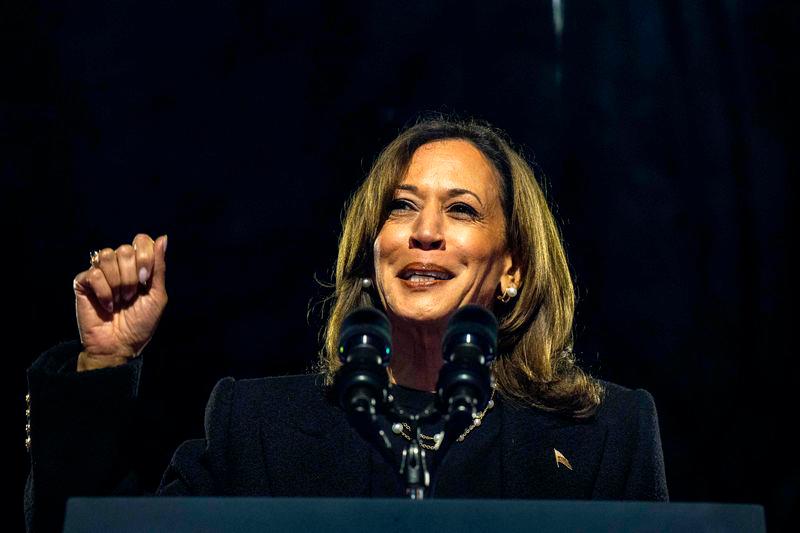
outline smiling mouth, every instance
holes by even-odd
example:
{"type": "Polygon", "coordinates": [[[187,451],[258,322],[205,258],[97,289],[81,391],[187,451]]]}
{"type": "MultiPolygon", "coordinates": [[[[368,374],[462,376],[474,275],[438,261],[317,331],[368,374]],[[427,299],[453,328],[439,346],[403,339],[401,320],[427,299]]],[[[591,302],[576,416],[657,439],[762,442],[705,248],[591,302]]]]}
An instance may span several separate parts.
{"type": "Polygon", "coordinates": [[[416,287],[434,285],[451,279],[455,276],[451,272],[437,265],[417,263],[412,263],[401,270],[398,276],[401,280],[405,281],[407,285],[416,286],[416,287]]]}

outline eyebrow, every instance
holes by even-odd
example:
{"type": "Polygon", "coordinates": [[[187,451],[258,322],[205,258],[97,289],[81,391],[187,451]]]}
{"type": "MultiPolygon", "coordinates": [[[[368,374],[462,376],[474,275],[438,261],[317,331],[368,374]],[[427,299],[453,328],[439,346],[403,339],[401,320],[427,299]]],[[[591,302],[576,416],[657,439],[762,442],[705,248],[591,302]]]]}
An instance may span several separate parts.
{"type": "MultiPolygon", "coordinates": [[[[450,198],[465,194],[473,196],[479,203],[483,208],[483,203],[478,195],[471,191],[467,189],[459,188],[455,188],[447,190],[447,197],[450,198]]],[[[417,186],[411,185],[402,184],[397,187],[398,190],[404,190],[412,192],[418,194],[419,190],[417,186]]]]}

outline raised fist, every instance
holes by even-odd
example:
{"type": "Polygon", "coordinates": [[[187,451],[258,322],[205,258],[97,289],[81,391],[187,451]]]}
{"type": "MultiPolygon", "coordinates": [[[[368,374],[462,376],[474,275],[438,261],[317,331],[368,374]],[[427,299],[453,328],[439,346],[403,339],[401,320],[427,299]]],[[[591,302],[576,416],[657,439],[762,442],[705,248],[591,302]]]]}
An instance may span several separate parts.
{"type": "Polygon", "coordinates": [[[115,249],[105,248],[92,254],[92,266],[75,277],[73,284],[76,301],[76,314],[80,337],[84,350],[79,354],[77,370],[82,371],[120,365],[139,354],[153,336],[168,300],[165,285],[165,256],[167,245],[167,235],[161,236],[155,242],[147,234],[137,234],[132,245],[124,244],[115,249]]]}

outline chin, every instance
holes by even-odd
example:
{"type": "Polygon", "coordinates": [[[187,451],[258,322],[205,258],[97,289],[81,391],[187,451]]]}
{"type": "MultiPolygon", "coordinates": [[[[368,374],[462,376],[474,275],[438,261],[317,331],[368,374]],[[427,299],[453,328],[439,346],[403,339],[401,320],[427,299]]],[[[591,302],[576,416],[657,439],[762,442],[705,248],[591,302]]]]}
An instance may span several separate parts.
{"type": "Polygon", "coordinates": [[[397,319],[404,321],[424,323],[431,323],[446,322],[459,306],[456,304],[448,305],[440,300],[432,299],[425,301],[407,302],[400,302],[399,305],[390,307],[390,314],[397,319]]]}

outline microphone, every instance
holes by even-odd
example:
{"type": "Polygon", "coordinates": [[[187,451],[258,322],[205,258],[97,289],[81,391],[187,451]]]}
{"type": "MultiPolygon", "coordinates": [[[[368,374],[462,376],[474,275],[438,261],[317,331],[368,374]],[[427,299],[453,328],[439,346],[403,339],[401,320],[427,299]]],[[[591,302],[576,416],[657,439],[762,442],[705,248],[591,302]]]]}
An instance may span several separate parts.
{"type": "Polygon", "coordinates": [[[470,424],[474,415],[486,407],[491,394],[491,376],[489,364],[496,358],[498,322],[491,312],[478,305],[467,305],[457,310],[450,319],[443,338],[443,356],[445,363],[440,372],[437,388],[439,408],[448,418],[466,426],[470,424]]]}
{"type": "Polygon", "coordinates": [[[382,410],[387,400],[389,383],[386,369],[391,357],[391,336],[389,320],[384,313],[372,307],[362,307],[351,312],[344,320],[341,326],[338,347],[342,367],[337,372],[334,385],[339,404],[348,415],[360,418],[366,416],[369,420],[374,420],[376,413],[382,410]]]}

